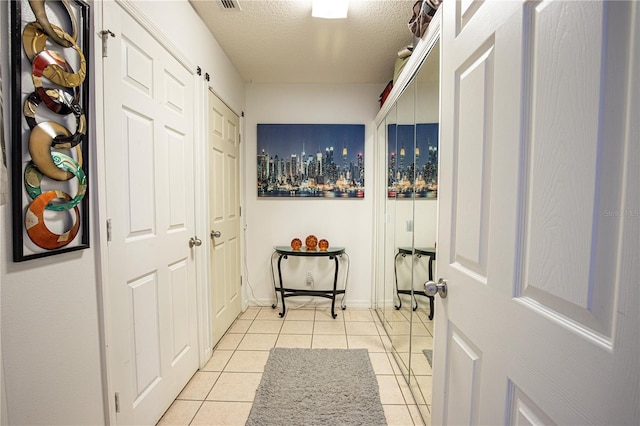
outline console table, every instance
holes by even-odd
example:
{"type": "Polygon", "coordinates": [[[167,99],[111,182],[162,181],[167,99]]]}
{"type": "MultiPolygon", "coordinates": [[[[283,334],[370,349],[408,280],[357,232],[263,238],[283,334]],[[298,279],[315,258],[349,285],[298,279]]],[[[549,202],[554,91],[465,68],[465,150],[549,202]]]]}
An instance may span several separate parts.
{"type": "Polygon", "coordinates": [[[408,255],[412,255],[420,258],[423,256],[429,256],[428,269],[428,280],[433,281],[433,261],[436,260],[436,249],[431,247],[425,248],[420,248],[400,247],[394,259],[394,274],[396,290],[398,297],[399,304],[394,306],[398,310],[402,307],[402,302],[399,296],[401,294],[411,294],[414,302],[413,310],[417,310],[418,304],[415,295],[420,295],[429,298],[430,308],[429,320],[433,319],[434,311],[434,299],[432,296],[428,296],[423,290],[417,290],[413,289],[407,290],[401,290],[398,288],[397,269],[397,260],[399,256],[405,257],[408,255]]]}
{"type": "MultiPolygon", "coordinates": [[[[344,289],[338,289],[337,285],[339,266],[338,258],[346,255],[344,247],[330,247],[324,251],[308,251],[302,247],[300,250],[294,250],[288,246],[275,246],[273,256],[278,256],[277,264],[278,272],[278,282],[275,286],[276,294],[276,302],[271,306],[274,310],[277,306],[278,302],[277,293],[280,293],[282,301],[282,310],[279,314],[280,317],[284,317],[286,311],[285,298],[295,296],[314,296],[328,298],[332,300],[331,307],[331,314],[334,319],[338,316],[335,313],[335,304],[336,296],[340,294],[345,294],[346,290],[346,277],[344,289]],[[333,288],[326,290],[317,290],[286,288],[283,283],[281,265],[282,259],[288,259],[289,256],[300,257],[326,257],[330,260],[334,261],[335,267],[333,283],[333,288]]],[[[343,296],[341,304],[342,310],[346,309],[343,296]]]]}

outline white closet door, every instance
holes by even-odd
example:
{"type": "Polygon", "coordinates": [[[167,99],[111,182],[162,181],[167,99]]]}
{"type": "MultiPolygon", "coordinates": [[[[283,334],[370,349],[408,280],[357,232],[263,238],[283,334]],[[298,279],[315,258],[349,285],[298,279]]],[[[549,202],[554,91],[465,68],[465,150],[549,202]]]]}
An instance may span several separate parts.
{"type": "Polygon", "coordinates": [[[210,250],[211,302],[210,309],[212,322],[211,327],[212,332],[211,343],[214,347],[241,312],[240,253],[240,227],[239,130],[239,117],[232,111],[213,93],[209,91],[209,166],[210,170],[209,183],[209,205],[210,250]]]}
{"type": "Polygon", "coordinates": [[[105,93],[105,133],[107,209],[111,225],[108,267],[110,338],[112,345],[109,349],[113,386],[118,394],[119,406],[115,417],[118,424],[155,424],[198,368],[197,314],[194,248],[189,247],[189,240],[194,234],[193,124],[193,75],[174,58],[135,20],[115,2],[104,2],[104,25],[117,35],[109,41],[108,57],[104,59],[105,93]]]}

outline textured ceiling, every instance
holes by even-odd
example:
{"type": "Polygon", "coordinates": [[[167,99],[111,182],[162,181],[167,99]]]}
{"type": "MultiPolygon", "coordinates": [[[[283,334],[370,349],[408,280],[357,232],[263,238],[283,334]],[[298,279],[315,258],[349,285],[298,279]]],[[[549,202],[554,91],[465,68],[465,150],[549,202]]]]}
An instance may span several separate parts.
{"type": "Polygon", "coordinates": [[[385,83],[393,77],[394,62],[398,52],[414,39],[407,25],[412,13],[413,0],[350,0],[348,18],[337,20],[311,18],[311,0],[280,1],[268,0],[235,0],[241,10],[226,10],[221,7],[219,0],[189,0],[196,12],[200,15],[232,62],[246,81],[260,83],[385,83]]]}

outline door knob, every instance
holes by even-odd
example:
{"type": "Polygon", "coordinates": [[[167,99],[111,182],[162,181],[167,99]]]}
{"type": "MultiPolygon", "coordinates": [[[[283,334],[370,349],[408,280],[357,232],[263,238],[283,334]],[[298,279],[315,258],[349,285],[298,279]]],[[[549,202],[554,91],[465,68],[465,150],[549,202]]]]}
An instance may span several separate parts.
{"type": "Polygon", "coordinates": [[[214,231],[212,230],[210,234],[211,238],[220,238],[221,236],[221,232],[219,231],[214,231]]]}
{"type": "Polygon", "coordinates": [[[191,237],[189,241],[189,247],[192,248],[195,246],[199,246],[203,243],[202,242],[199,238],[195,237],[191,237]]]}
{"type": "Polygon", "coordinates": [[[432,297],[439,293],[441,298],[447,298],[447,280],[440,278],[437,284],[432,281],[427,281],[424,285],[425,295],[432,297]]]}

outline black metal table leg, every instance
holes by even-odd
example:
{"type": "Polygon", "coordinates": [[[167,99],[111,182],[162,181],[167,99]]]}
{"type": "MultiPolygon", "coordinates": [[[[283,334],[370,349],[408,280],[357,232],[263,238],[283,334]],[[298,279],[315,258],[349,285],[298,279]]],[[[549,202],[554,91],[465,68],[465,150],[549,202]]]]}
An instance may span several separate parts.
{"type": "Polygon", "coordinates": [[[434,299],[433,297],[429,297],[430,305],[430,309],[429,320],[433,320],[434,312],[434,299]]]}
{"type": "Polygon", "coordinates": [[[270,262],[271,273],[271,277],[273,281],[273,288],[275,297],[275,301],[272,305],[272,309],[276,308],[278,304],[278,292],[274,271],[274,264],[273,266],[274,261],[273,259],[276,254],[280,257],[281,255],[274,251],[274,252],[271,257],[270,262]]]}
{"type": "Polygon", "coordinates": [[[335,263],[335,269],[333,287],[332,297],[331,310],[331,314],[334,319],[338,316],[335,313],[335,301],[336,299],[337,281],[339,266],[339,264],[337,256],[331,256],[330,259],[333,259],[335,263]]]}
{"type": "Polygon", "coordinates": [[[397,310],[401,309],[402,305],[402,302],[400,296],[400,292],[398,287],[397,268],[397,257],[401,255],[403,256],[401,257],[406,257],[406,256],[403,252],[399,252],[395,255],[394,260],[394,277],[395,283],[396,295],[398,299],[398,305],[394,305],[395,309],[397,310]]]}
{"type": "MultiPolygon", "coordinates": [[[[282,253],[279,257],[278,262],[278,273],[282,303],[282,312],[278,313],[281,318],[284,317],[286,311],[285,298],[285,292],[282,279],[281,266],[281,262],[282,258],[287,258],[287,255],[282,255],[282,253]]],[[[275,306],[272,307],[275,308],[275,306]]]]}
{"type": "Polygon", "coordinates": [[[342,291],[343,296],[341,300],[341,308],[342,310],[346,310],[345,298],[346,296],[346,290],[349,272],[350,260],[347,254],[343,253],[339,255],[340,259],[344,256],[348,257],[347,258],[346,264],[345,281],[345,287],[343,293],[342,291]]]}

